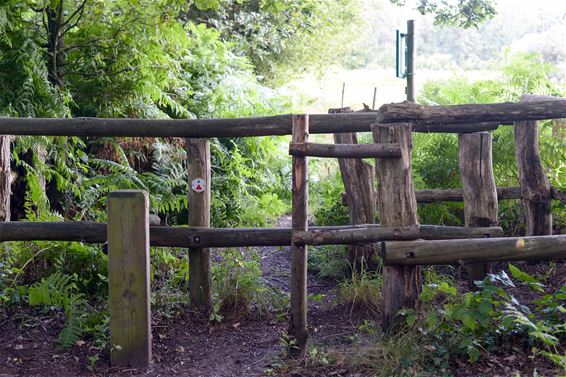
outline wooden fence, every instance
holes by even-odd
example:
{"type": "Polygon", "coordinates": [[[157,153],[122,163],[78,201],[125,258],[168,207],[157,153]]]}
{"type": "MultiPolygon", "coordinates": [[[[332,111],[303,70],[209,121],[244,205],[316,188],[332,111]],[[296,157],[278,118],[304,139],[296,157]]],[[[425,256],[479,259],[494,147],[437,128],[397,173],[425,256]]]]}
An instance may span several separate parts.
{"type": "MultiPolygon", "coordinates": [[[[304,353],[308,336],[306,269],[307,245],[337,244],[358,245],[379,243],[384,261],[384,285],[385,325],[392,324],[400,308],[414,305],[420,290],[418,264],[475,263],[477,273],[482,275],[486,261],[528,259],[556,259],[566,257],[566,236],[519,238],[503,238],[492,208],[497,204],[498,191],[492,181],[490,134],[482,132],[515,122],[515,130],[522,127],[529,130],[524,145],[533,147],[533,131],[536,137],[536,120],[566,118],[566,100],[544,98],[517,103],[426,107],[408,103],[384,105],[377,112],[319,115],[287,115],[261,118],[198,120],[82,119],[28,119],[0,118],[0,135],[186,137],[189,175],[189,227],[149,227],[147,194],[137,191],[112,192],[108,201],[108,223],[42,223],[14,222],[0,223],[0,241],[27,240],[60,240],[99,243],[108,242],[111,331],[111,357],[113,364],[124,364],[139,367],[147,366],[151,359],[151,339],[149,293],[149,246],[189,247],[190,284],[189,293],[192,304],[204,311],[211,310],[209,247],[268,246],[291,245],[291,307],[288,334],[295,339],[297,346],[290,349],[291,356],[301,357],[304,353]],[[293,134],[290,152],[293,156],[293,228],[227,229],[210,228],[210,151],[207,138],[282,135],[293,134]],[[359,224],[337,227],[309,227],[307,223],[307,159],[308,155],[344,158],[376,157],[379,182],[377,204],[380,211],[381,225],[359,224]],[[419,224],[416,214],[417,196],[413,188],[410,165],[412,132],[460,132],[461,161],[470,161],[470,169],[462,171],[469,181],[462,190],[453,194],[454,200],[464,200],[466,208],[466,227],[449,227],[419,224]],[[376,144],[364,147],[355,144],[325,145],[308,143],[308,133],[353,133],[372,130],[376,144]]],[[[564,194],[543,185],[548,194],[538,195],[530,179],[521,179],[520,197],[538,203],[564,194]]],[[[375,209],[375,198],[362,204],[375,209]]],[[[542,206],[546,217],[549,206],[542,206]]]]}

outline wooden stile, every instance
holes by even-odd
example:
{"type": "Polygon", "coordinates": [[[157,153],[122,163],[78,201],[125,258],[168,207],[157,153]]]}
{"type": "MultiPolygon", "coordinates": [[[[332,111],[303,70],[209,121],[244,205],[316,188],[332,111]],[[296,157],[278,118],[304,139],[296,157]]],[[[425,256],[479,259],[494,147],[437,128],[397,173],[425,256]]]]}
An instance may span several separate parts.
{"type": "MultiPolygon", "coordinates": [[[[189,202],[188,207],[188,216],[189,226],[196,227],[210,227],[211,168],[210,161],[210,145],[208,139],[186,139],[186,146],[188,162],[189,191],[188,198],[189,202]],[[200,184],[195,187],[194,184],[198,184],[199,179],[200,184]]],[[[212,307],[211,288],[210,261],[210,250],[207,248],[197,248],[193,247],[189,249],[189,292],[191,304],[205,315],[209,313],[212,307]]]]}
{"type": "MultiPolygon", "coordinates": [[[[492,162],[492,135],[488,133],[459,134],[459,165],[463,191],[465,223],[466,227],[491,227],[497,225],[498,209],[498,201],[492,162]]],[[[487,263],[480,262],[467,265],[468,278],[471,282],[483,279],[488,271],[487,263]]]]}
{"type": "Polygon", "coordinates": [[[122,365],[137,368],[147,367],[151,361],[151,324],[150,289],[149,223],[148,216],[149,202],[147,193],[143,191],[126,190],[110,192],[108,199],[108,263],[109,297],[111,356],[112,366],[122,365]]]}
{"type": "MultiPolygon", "coordinates": [[[[376,169],[378,180],[378,197],[381,226],[393,227],[418,226],[417,207],[411,172],[411,153],[412,147],[411,124],[407,123],[401,124],[378,124],[372,124],[373,138],[376,143],[400,143],[402,148],[402,157],[398,159],[376,159],[376,169]]],[[[410,308],[414,307],[421,288],[421,282],[419,268],[414,266],[384,266],[383,271],[383,298],[384,302],[382,326],[384,330],[389,330],[397,320],[398,311],[403,308],[410,308]]]]}
{"type": "MultiPolygon", "coordinates": [[[[291,283],[290,312],[288,334],[295,342],[289,346],[289,357],[300,358],[305,355],[308,335],[307,322],[307,245],[298,245],[291,241],[291,283]]],[[[292,227],[293,233],[308,230],[308,183],[307,156],[293,156],[292,161],[292,227]]],[[[293,119],[293,134],[292,141],[296,143],[303,143],[308,141],[309,123],[309,115],[296,115],[293,119]]]]}

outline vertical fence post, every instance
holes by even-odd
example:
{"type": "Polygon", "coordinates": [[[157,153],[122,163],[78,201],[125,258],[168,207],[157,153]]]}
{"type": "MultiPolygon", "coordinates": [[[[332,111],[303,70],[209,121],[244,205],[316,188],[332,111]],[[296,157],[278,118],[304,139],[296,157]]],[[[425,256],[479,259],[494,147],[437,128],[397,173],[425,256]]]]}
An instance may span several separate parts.
{"type": "MultiPolygon", "coordinates": [[[[498,201],[492,162],[492,135],[487,132],[459,134],[459,151],[458,155],[460,172],[463,191],[465,222],[466,227],[487,227],[496,226],[498,221],[498,201]]],[[[466,266],[470,282],[483,279],[488,271],[488,265],[484,262],[471,263],[466,266]]]]}
{"type": "MultiPolygon", "coordinates": [[[[308,335],[307,324],[307,245],[297,246],[292,236],[291,249],[291,284],[290,311],[288,335],[296,344],[290,344],[289,351],[289,356],[297,358],[304,357],[308,335]]],[[[308,181],[307,156],[292,156],[292,231],[308,231],[308,181]]],[[[308,141],[309,123],[308,115],[293,115],[293,132],[292,141],[296,143],[303,143],[308,141]]]]}
{"type": "MultiPolygon", "coordinates": [[[[525,236],[529,236],[552,235],[551,194],[550,184],[542,165],[538,144],[538,126],[536,121],[526,121],[524,122],[516,122],[514,128],[516,165],[518,169],[521,192],[526,211],[526,223],[525,236]]],[[[541,99],[541,97],[525,95],[520,99],[523,102],[541,99]]]]}
{"type": "Polygon", "coordinates": [[[6,221],[10,221],[10,206],[11,184],[11,168],[10,170],[11,155],[10,150],[11,136],[0,135],[0,222],[6,221]]]}
{"type": "Polygon", "coordinates": [[[151,361],[151,330],[149,244],[149,209],[147,192],[132,190],[110,192],[108,199],[108,220],[107,227],[108,249],[109,304],[110,318],[111,358],[112,365],[126,365],[137,368],[147,367],[151,361]]]}
{"type": "MultiPolygon", "coordinates": [[[[375,221],[376,209],[376,195],[374,183],[375,171],[373,167],[362,159],[344,158],[339,158],[338,162],[345,190],[346,199],[348,207],[350,224],[373,224],[375,221]]],[[[348,258],[353,270],[360,271],[365,268],[373,271],[376,267],[374,259],[375,249],[373,242],[368,244],[347,245],[348,258]]],[[[334,133],[334,142],[337,144],[357,144],[357,137],[356,133],[334,133]]],[[[343,108],[339,109],[330,109],[328,113],[349,113],[354,112],[349,108],[343,108]]]]}
{"type": "MultiPolygon", "coordinates": [[[[189,188],[188,201],[188,218],[189,226],[196,227],[210,227],[211,170],[210,157],[210,145],[208,139],[201,139],[187,138],[186,145],[188,164],[189,188]]],[[[210,249],[206,248],[191,248],[189,251],[189,292],[191,304],[205,315],[209,314],[211,305],[210,249]]]]}
{"type": "MultiPolygon", "coordinates": [[[[394,124],[372,124],[373,139],[377,143],[401,143],[402,157],[397,159],[376,159],[376,170],[379,183],[377,195],[381,226],[393,227],[418,225],[417,205],[412,178],[411,165],[412,135],[412,127],[410,123],[398,123],[394,124]]],[[[383,296],[384,304],[382,325],[384,330],[389,330],[396,321],[399,309],[414,307],[421,289],[420,271],[418,266],[383,266],[383,296]]]]}
{"type": "Polygon", "coordinates": [[[416,102],[415,95],[415,83],[414,79],[415,73],[415,37],[414,20],[407,20],[407,34],[406,43],[407,53],[406,58],[407,72],[406,70],[407,78],[407,85],[406,89],[407,93],[407,101],[412,102],[416,102]]]}

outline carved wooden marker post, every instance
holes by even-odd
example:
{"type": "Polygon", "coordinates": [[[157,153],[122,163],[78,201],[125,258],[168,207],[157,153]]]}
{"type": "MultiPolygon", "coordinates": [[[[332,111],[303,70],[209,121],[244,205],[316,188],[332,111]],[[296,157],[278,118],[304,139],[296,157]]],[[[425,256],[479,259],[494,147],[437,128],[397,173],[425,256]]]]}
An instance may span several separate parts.
{"type": "MultiPolygon", "coordinates": [[[[378,203],[380,214],[380,225],[387,227],[418,226],[417,205],[415,196],[411,172],[412,128],[410,123],[381,124],[372,124],[373,139],[377,143],[401,143],[402,157],[397,159],[376,159],[376,171],[379,182],[378,189],[378,203]]],[[[384,301],[383,324],[384,331],[390,329],[395,321],[395,317],[400,309],[408,307],[414,307],[421,288],[419,266],[383,266],[383,297],[384,301]]]]}
{"type": "MultiPolygon", "coordinates": [[[[295,344],[290,344],[289,351],[289,356],[297,358],[304,357],[308,335],[307,322],[307,245],[297,245],[292,236],[291,245],[291,282],[290,313],[288,333],[295,344]]],[[[308,230],[308,193],[307,156],[292,156],[292,231],[295,232],[308,230]]],[[[292,141],[298,143],[308,142],[309,122],[308,115],[294,115],[293,120],[293,132],[292,141]]]]}
{"type": "MultiPolygon", "coordinates": [[[[498,210],[498,200],[492,163],[492,137],[491,133],[481,133],[459,134],[459,165],[463,191],[465,222],[466,227],[488,227],[497,226],[498,210]]],[[[467,265],[468,278],[471,282],[483,279],[488,271],[487,263],[479,262],[467,265]]]]}
{"type": "MultiPolygon", "coordinates": [[[[209,141],[206,139],[196,139],[190,138],[186,140],[187,159],[188,157],[189,193],[188,197],[189,203],[188,207],[189,226],[194,227],[210,227],[210,192],[211,180],[210,151],[209,141]]],[[[189,292],[191,304],[205,315],[209,313],[211,306],[210,250],[207,248],[198,248],[194,247],[189,249],[189,292]]],[[[197,244],[199,239],[193,239],[197,244]]]]}
{"type": "MultiPolygon", "coordinates": [[[[349,216],[350,224],[354,225],[361,224],[372,224],[375,222],[376,206],[376,193],[374,183],[375,172],[373,167],[369,164],[358,158],[359,159],[338,159],[341,174],[345,190],[346,200],[348,204],[349,216]]],[[[359,271],[364,267],[371,269],[375,269],[373,256],[375,251],[373,243],[365,244],[349,245],[347,249],[350,264],[359,271]]],[[[334,140],[336,144],[357,144],[357,137],[356,133],[334,133],[334,140]]],[[[343,108],[339,109],[330,109],[328,113],[338,113],[351,112],[350,108],[343,108]]]]}
{"type": "Polygon", "coordinates": [[[108,223],[107,227],[108,243],[109,310],[110,314],[111,360],[112,366],[117,365],[129,366],[139,368],[147,367],[151,361],[151,335],[149,237],[149,204],[147,192],[142,191],[126,190],[111,192],[108,198],[108,223]]]}

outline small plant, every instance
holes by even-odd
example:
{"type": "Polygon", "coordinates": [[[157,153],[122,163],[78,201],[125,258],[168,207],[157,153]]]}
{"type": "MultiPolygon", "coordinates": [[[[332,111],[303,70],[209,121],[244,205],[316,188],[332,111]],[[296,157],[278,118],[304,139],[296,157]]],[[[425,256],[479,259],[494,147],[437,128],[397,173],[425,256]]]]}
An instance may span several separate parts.
{"type": "Polygon", "coordinates": [[[212,276],[214,297],[217,307],[216,313],[236,319],[240,319],[246,316],[254,309],[261,315],[272,310],[277,310],[285,306],[284,298],[276,289],[268,285],[263,278],[258,255],[252,252],[245,253],[237,249],[227,249],[220,252],[221,260],[212,266],[212,276]]]}
{"type": "Polygon", "coordinates": [[[338,245],[326,245],[324,246],[316,246],[309,249],[308,258],[308,269],[313,272],[316,272],[318,277],[325,279],[340,280],[345,277],[350,269],[350,266],[346,257],[346,251],[344,246],[338,245]]]}
{"type": "Polygon", "coordinates": [[[363,270],[360,272],[352,271],[352,277],[340,283],[338,291],[338,299],[339,303],[351,306],[351,313],[355,310],[364,310],[373,315],[378,315],[381,311],[381,307],[382,297],[381,290],[383,283],[382,276],[375,273],[367,272],[363,270]]]}
{"type": "Polygon", "coordinates": [[[30,306],[46,306],[50,309],[63,309],[66,317],[66,321],[65,326],[55,341],[63,348],[69,347],[75,343],[83,333],[82,327],[85,316],[87,303],[82,293],[77,293],[77,288],[71,276],[57,272],[30,287],[28,297],[30,306]]]}

